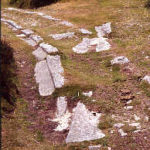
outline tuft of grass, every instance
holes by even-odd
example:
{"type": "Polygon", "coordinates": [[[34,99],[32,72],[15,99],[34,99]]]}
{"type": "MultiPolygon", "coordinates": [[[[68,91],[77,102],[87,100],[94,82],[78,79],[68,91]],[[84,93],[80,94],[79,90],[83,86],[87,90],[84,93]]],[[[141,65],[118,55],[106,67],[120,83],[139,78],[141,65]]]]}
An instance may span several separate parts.
{"type": "Polygon", "coordinates": [[[140,87],[149,98],[150,96],[150,86],[147,82],[143,81],[142,81],[140,85],[140,87]]]}
{"type": "Polygon", "coordinates": [[[110,117],[112,116],[107,116],[109,115],[105,116],[107,115],[103,116],[103,117],[99,124],[99,128],[103,130],[106,129],[112,128],[114,123],[114,120],[110,117]]]}

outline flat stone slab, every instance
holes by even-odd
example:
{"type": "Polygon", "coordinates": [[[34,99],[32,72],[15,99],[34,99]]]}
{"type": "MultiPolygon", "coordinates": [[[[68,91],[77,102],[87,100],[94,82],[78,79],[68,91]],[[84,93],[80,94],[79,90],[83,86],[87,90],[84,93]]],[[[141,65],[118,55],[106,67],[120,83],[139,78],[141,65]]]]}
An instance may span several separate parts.
{"type": "Polygon", "coordinates": [[[56,34],[52,34],[50,35],[53,39],[58,40],[69,38],[73,38],[74,36],[74,32],[66,32],[68,33],[56,34]]]}
{"type": "Polygon", "coordinates": [[[149,83],[150,85],[150,76],[146,75],[143,79],[143,81],[145,81],[149,83]]]}
{"type": "Polygon", "coordinates": [[[33,46],[33,47],[37,45],[37,43],[33,40],[30,38],[20,38],[28,44],[28,45],[33,46]]]}
{"type": "Polygon", "coordinates": [[[57,55],[53,56],[48,55],[47,58],[47,63],[52,75],[54,82],[56,88],[61,88],[64,84],[64,78],[63,76],[64,70],[61,64],[60,56],[57,55]]]}
{"type": "Polygon", "coordinates": [[[87,34],[91,35],[93,33],[89,31],[86,29],[82,28],[78,30],[83,34],[87,34]]]}
{"type": "Polygon", "coordinates": [[[34,33],[32,30],[28,29],[23,29],[25,30],[20,30],[26,35],[30,35],[34,33]]]}
{"type": "Polygon", "coordinates": [[[44,60],[47,56],[47,53],[42,50],[43,49],[39,47],[34,51],[32,53],[36,58],[38,61],[44,60]]]}
{"type": "Polygon", "coordinates": [[[50,74],[46,60],[45,60],[38,62],[35,67],[35,75],[36,83],[40,84],[39,85],[39,92],[41,96],[47,96],[51,95],[54,91],[55,90],[52,78],[50,74]]]}
{"type": "Polygon", "coordinates": [[[45,43],[41,43],[40,46],[42,48],[48,53],[51,53],[58,52],[58,49],[55,47],[54,47],[51,45],[45,43]]]}
{"type": "Polygon", "coordinates": [[[100,115],[96,114],[96,116],[95,116],[87,109],[85,105],[79,102],[74,110],[72,121],[68,135],[66,139],[66,143],[74,142],[78,142],[94,140],[102,138],[106,135],[102,133],[102,131],[96,126],[98,126],[99,120],[100,115]]]}
{"type": "Polygon", "coordinates": [[[71,27],[75,26],[71,23],[67,21],[61,21],[60,24],[70,27],[71,27]]]}
{"type": "Polygon", "coordinates": [[[106,35],[111,33],[112,32],[111,27],[111,23],[109,23],[111,22],[104,24],[101,26],[96,26],[95,29],[97,31],[97,35],[98,37],[102,37],[106,35]]]}
{"type": "Polygon", "coordinates": [[[122,64],[120,65],[124,64],[129,63],[129,61],[127,57],[123,56],[119,56],[117,57],[112,60],[111,59],[111,63],[112,65],[117,64],[122,64]]]}
{"type": "Polygon", "coordinates": [[[22,28],[22,27],[16,24],[14,21],[5,19],[3,18],[1,18],[1,21],[5,22],[17,30],[23,29],[22,28]]]}
{"type": "Polygon", "coordinates": [[[93,38],[91,39],[87,38],[83,38],[82,42],[80,43],[74,47],[73,46],[73,51],[77,53],[82,53],[80,54],[85,53],[89,51],[90,51],[91,48],[95,46],[96,47],[95,50],[97,52],[108,50],[112,47],[111,46],[107,41],[107,38],[106,38],[100,37],[102,38],[93,38]]]}

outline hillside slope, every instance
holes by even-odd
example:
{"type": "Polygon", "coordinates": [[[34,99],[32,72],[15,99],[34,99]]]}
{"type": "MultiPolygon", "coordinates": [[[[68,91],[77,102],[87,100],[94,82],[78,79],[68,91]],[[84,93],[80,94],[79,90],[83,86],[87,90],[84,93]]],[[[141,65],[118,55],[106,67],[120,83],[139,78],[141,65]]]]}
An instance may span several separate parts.
{"type": "Polygon", "coordinates": [[[101,145],[101,149],[124,150],[146,150],[150,149],[150,75],[150,10],[145,7],[146,0],[89,0],[80,0],[74,1],[72,0],[68,2],[60,2],[36,9],[28,9],[24,10],[11,8],[5,4],[2,8],[2,35],[14,50],[14,55],[17,65],[17,74],[19,82],[18,89],[20,93],[20,97],[16,102],[16,110],[7,118],[4,117],[2,126],[3,132],[3,149],[26,149],[47,150],[45,149],[76,150],[74,149],[83,150],[90,149],[90,145],[101,145]]]}

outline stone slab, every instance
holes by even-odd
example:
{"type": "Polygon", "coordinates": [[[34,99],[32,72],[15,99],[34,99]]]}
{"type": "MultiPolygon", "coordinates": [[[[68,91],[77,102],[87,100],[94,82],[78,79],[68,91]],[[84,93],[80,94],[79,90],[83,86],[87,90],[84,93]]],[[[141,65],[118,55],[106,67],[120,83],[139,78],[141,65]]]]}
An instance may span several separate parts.
{"type": "Polygon", "coordinates": [[[39,47],[34,51],[32,53],[36,58],[38,61],[44,60],[47,56],[47,53],[42,50],[43,49],[39,47]]]}
{"type": "Polygon", "coordinates": [[[41,43],[40,46],[42,48],[48,53],[53,53],[58,52],[58,49],[55,47],[46,43],[41,43]]]}
{"type": "Polygon", "coordinates": [[[53,82],[49,71],[48,66],[46,62],[46,60],[44,60],[39,62],[38,62],[35,67],[35,75],[36,83],[39,84],[39,92],[41,96],[47,96],[51,95],[54,91],[55,90],[53,82]]]}
{"type": "Polygon", "coordinates": [[[51,71],[51,72],[54,82],[56,88],[61,88],[64,84],[64,78],[63,76],[64,70],[61,64],[60,56],[57,55],[53,56],[48,55],[47,58],[47,62],[48,66],[51,71]]]}
{"type": "Polygon", "coordinates": [[[72,121],[68,135],[66,139],[66,143],[74,142],[78,142],[94,140],[102,138],[105,136],[100,129],[98,129],[99,118],[100,116],[98,115],[94,116],[86,107],[85,105],[79,102],[74,110],[73,117],[72,116],[72,121]]]}

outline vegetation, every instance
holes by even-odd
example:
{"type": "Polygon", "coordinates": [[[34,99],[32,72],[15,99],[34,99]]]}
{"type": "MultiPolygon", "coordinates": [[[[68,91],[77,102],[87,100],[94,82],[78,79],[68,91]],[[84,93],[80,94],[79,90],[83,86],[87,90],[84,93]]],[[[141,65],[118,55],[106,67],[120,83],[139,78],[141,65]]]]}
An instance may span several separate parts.
{"type": "Polygon", "coordinates": [[[42,6],[48,5],[57,1],[58,0],[40,0],[42,1],[36,0],[10,0],[10,2],[8,2],[12,5],[14,5],[20,8],[36,8],[42,6]]]}
{"type": "Polygon", "coordinates": [[[149,8],[150,8],[150,0],[147,0],[146,7],[149,8]]]}
{"type": "Polygon", "coordinates": [[[13,49],[3,40],[1,41],[0,42],[1,47],[0,56],[0,64],[1,68],[0,77],[0,85],[1,102],[1,106],[2,112],[6,112],[8,113],[13,111],[15,107],[15,103],[17,95],[16,79],[16,75],[15,71],[16,71],[15,61],[13,55],[13,49]]]}

